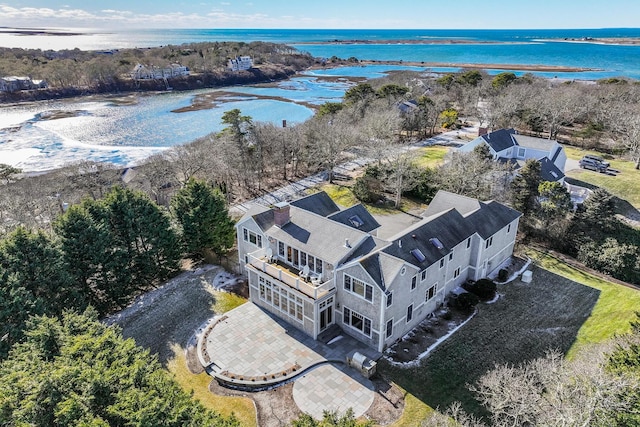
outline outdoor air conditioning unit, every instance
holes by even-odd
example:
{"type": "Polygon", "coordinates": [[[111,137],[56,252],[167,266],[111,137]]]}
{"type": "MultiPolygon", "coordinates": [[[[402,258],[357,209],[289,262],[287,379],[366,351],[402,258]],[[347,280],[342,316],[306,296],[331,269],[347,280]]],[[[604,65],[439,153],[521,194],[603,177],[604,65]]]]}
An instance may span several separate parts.
{"type": "Polygon", "coordinates": [[[364,354],[358,352],[354,352],[348,354],[346,359],[347,365],[359,371],[365,378],[370,378],[376,373],[377,363],[372,360],[367,358],[364,354]]]}

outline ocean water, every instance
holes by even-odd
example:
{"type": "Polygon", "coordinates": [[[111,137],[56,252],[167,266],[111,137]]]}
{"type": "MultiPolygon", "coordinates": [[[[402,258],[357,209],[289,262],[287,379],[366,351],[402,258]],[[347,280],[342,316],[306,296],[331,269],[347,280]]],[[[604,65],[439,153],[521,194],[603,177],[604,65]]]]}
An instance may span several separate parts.
{"type": "MultiPolygon", "coordinates": [[[[563,39],[640,37],[640,29],[530,30],[258,30],[165,29],[115,32],[85,30],[81,36],[49,36],[0,34],[0,46],[48,49],[79,49],[103,50],[208,41],[263,41],[290,44],[315,56],[368,59],[451,64],[440,68],[379,65],[345,67],[312,71],[271,87],[247,86],[223,89],[241,93],[246,97],[231,97],[209,109],[179,113],[171,111],[191,104],[193,97],[212,90],[168,93],[156,95],[136,95],[134,105],[113,103],[107,98],[89,101],[80,99],[0,107],[0,163],[8,163],[30,171],[49,170],[80,159],[111,162],[121,165],[135,164],[152,154],[222,129],[221,116],[226,111],[237,107],[255,120],[279,123],[284,119],[291,123],[304,121],[314,113],[305,106],[339,100],[350,84],[345,81],[328,81],[316,78],[320,76],[337,76],[374,78],[396,69],[437,72],[458,71],[460,64],[535,64],[591,68],[596,70],[577,73],[533,72],[539,76],[572,79],[595,79],[618,76],[640,79],[640,46],[608,45],[564,41],[563,39]],[[479,42],[470,44],[403,44],[402,40],[446,40],[463,39],[479,42]],[[367,40],[388,41],[383,44],[325,44],[333,40],[367,40]],[[74,116],[46,121],[46,114],[57,111],[72,111],[74,116]]],[[[495,73],[502,71],[498,67],[488,72],[495,73]]]]}

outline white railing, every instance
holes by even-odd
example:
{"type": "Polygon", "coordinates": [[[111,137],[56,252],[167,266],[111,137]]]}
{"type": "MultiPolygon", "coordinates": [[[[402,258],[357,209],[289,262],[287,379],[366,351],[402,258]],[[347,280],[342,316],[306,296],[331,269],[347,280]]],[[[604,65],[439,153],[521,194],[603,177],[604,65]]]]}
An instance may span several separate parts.
{"type": "Polygon", "coordinates": [[[333,289],[333,280],[329,280],[323,283],[316,285],[309,283],[303,278],[298,275],[294,274],[285,268],[274,263],[269,262],[263,254],[263,251],[257,251],[257,253],[248,254],[249,264],[257,270],[261,271],[291,288],[295,289],[312,298],[317,299],[323,297],[333,289]]]}

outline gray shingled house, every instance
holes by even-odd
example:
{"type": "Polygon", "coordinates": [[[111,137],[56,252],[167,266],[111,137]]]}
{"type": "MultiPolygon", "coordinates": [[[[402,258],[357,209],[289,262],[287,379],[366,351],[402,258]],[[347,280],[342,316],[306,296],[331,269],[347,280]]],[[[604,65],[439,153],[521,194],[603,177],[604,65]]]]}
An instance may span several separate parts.
{"type": "Polygon", "coordinates": [[[527,159],[537,159],[541,164],[541,174],[544,181],[564,183],[565,174],[564,173],[567,157],[561,144],[554,140],[527,136],[518,134],[515,129],[501,129],[479,136],[458,149],[463,152],[470,152],[477,146],[484,143],[488,146],[492,155],[496,161],[507,162],[514,164],[516,170],[522,166],[527,159]]]}
{"type": "Polygon", "coordinates": [[[513,254],[520,213],[495,201],[484,202],[440,190],[435,197],[421,220],[389,239],[378,238],[376,230],[381,227],[361,204],[342,210],[323,191],[289,203],[280,203],[271,208],[262,207],[246,213],[236,225],[240,266],[247,271],[251,302],[280,317],[315,338],[334,324],[341,327],[344,332],[380,351],[407,333],[444,302],[446,295],[468,279],[476,280],[485,276],[513,254]]]}

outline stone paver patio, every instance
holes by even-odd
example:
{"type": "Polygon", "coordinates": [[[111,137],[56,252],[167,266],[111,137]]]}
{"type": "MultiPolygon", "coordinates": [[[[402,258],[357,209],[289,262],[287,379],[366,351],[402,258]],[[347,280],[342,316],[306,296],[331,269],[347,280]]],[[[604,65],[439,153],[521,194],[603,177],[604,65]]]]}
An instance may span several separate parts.
{"type": "Polygon", "coordinates": [[[346,357],[351,351],[358,351],[375,360],[381,355],[345,334],[330,345],[325,345],[253,304],[248,302],[227,313],[202,334],[198,345],[200,361],[212,375],[227,378],[239,379],[257,386],[290,380],[295,376],[294,399],[301,410],[321,419],[323,410],[342,412],[351,406],[356,416],[362,415],[371,405],[375,394],[372,383],[355,370],[344,365],[346,357]]]}
{"type": "Polygon", "coordinates": [[[341,414],[345,413],[351,407],[356,417],[363,415],[373,402],[375,395],[373,383],[369,380],[359,375],[349,367],[329,364],[325,364],[312,369],[307,372],[295,381],[293,389],[293,397],[299,409],[317,419],[322,419],[324,411],[336,411],[341,414]]]}

